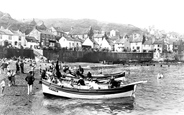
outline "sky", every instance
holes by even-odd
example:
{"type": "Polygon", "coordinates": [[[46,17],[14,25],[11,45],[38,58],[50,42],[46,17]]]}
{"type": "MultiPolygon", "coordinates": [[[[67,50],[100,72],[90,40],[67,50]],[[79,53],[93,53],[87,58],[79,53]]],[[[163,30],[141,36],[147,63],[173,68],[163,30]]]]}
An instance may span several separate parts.
{"type": "Polygon", "coordinates": [[[38,18],[40,19],[59,18],[82,19],[83,18],[95,19],[101,21],[107,22],[111,22],[125,24],[131,24],[138,27],[143,28],[148,28],[149,26],[153,26],[157,29],[167,31],[165,32],[174,31],[184,35],[184,12],[183,14],[184,9],[183,4],[184,4],[184,0],[0,0],[0,11],[5,13],[9,13],[13,18],[18,19],[29,19],[38,18]]]}

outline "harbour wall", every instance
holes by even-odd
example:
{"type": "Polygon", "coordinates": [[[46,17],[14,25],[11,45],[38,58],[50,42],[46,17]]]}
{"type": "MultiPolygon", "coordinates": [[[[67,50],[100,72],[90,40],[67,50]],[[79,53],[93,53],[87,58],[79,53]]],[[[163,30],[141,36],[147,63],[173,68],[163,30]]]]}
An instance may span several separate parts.
{"type": "Polygon", "coordinates": [[[19,57],[23,58],[21,57],[29,58],[33,59],[35,56],[33,50],[29,49],[22,49],[12,48],[8,48],[0,47],[0,58],[10,58],[15,57],[19,57]]]}
{"type": "Polygon", "coordinates": [[[60,61],[67,62],[98,62],[102,61],[117,62],[124,62],[132,60],[133,61],[143,62],[147,61],[151,61],[153,58],[153,53],[129,53],[105,52],[86,51],[80,51],[66,50],[60,49],[62,50],[52,50],[46,49],[48,50],[43,50],[43,56],[51,60],[55,60],[59,59],[60,61]]]}

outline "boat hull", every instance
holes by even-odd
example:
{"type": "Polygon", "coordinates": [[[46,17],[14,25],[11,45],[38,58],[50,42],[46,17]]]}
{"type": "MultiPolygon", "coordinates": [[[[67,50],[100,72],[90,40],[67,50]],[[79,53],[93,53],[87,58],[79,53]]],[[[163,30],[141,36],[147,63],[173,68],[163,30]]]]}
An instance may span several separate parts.
{"type": "Polygon", "coordinates": [[[133,84],[118,88],[108,89],[80,89],[65,87],[56,85],[56,84],[49,83],[46,81],[42,81],[42,88],[43,94],[47,94],[62,97],[69,98],[86,99],[111,99],[116,98],[129,97],[133,97],[135,96],[136,84],[133,84]]]}

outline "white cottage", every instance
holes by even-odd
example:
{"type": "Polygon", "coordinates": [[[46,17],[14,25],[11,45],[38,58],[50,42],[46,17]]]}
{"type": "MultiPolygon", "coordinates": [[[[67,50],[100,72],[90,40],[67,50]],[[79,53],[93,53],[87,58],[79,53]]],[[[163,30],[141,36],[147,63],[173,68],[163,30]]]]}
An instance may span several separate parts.
{"type": "Polygon", "coordinates": [[[80,42],[82,42],[79,38],[75,38],[68,35],[64,35],[60,38],[59,42],[61,47],[64,48],[81,48],[82,47],[82,43],[80,42]]]}
{"type": "Polygon", "coordinates": [[[99,46],[97,42],[93,39],[90,39],[88,36],[86,39],[82,44],[82,46],[87,46],[93,48],[99,48],[99,46]]]}
{"type": "Polygon", "coordinates": [[[112,45],[111,47],[109,40],[108,42],[107,38],[103,37],[102,42],[101,40],[101,44],[99,44],[99,47],[103,49],[113,50],[112,49],[112,45]]]}

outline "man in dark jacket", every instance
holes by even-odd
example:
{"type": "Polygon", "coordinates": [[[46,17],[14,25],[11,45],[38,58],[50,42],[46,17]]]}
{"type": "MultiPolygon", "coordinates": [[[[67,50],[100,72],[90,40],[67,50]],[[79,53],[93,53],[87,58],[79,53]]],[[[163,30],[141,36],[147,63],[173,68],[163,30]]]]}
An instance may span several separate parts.
{"type": "Polygon", "coordinates": [[[20,64],[21,72],[22,73],[24,74],[24,64],[23,59],[20,64]]]}
{"type": "Polygon", "coordinates": [[[19,72],[20,68],[19,67],[19,59],[16,63],[16,73],[19,72]]]}
{"type": "Polygon", "coordinates": [[[33,84],[35,79],[34,76],[34,75],[32,71],[31,70],[25,79],[27,81],[28,91],[28,96],[31,92],[32,93],[33,84]]]}

